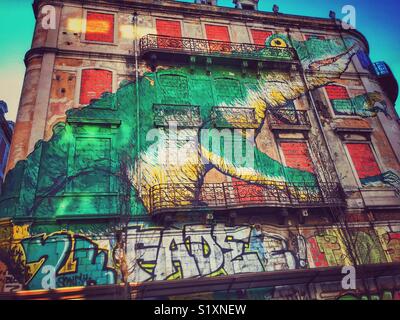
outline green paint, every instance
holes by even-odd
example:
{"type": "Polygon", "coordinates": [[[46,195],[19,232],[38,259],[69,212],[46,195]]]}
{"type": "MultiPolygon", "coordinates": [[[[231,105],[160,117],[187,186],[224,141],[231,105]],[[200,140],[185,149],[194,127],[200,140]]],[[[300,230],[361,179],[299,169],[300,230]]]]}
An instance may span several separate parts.
{"type": "MultiPolygon", "coordinates": [[[[193,70],[186,67],[169,69],[144,74],[139,83],[140,123],[139,138],[137,132],[135,84],[125,82],[115,94],[105,93],[102,98],[83,109],[75,109],[67,111],[67,122],[55,125],[53,138],[47,142],[40,141],[26,160],[18,163],[15,169],[8,174],[0,200],[1,216],[6,217],[45,219],[59,218],[92,218],[116,216],[120,214],[123,206],[132,216],[148,214],[147,199],[150,188],[161,183],[192,183],[196,189],[181,193],[181,200],[191,199],[197,194],[207,171],[213,168],[233,177],[247,181],[253,180],[262,185],[266,180],[283,181],[288,177],[293,184],[306,182],[315,183],[315,177],[310,173],[286,167],[259,150],[258,145],[241,134],[231,134],[236,124],[229,111],[218,116],[219,120],[223,117],[222,123],[231,127],[227,137],[233,141],[234,148],[242,147],[238,154],[251,154],[254,161],[239,162],[234,156],[235,151],[224,148],[211,149],[213,157],[220,157],[223,161],[212,159],[208,166],[199,162],[202,151],[191,145],[190,158],[181,157],[181,150],[191,141],[198,140],[204,149],[209,149],[209,141],[221,138],[216,135],[212,115],[216,106],[249,108],[260,99],[265,104],[257,112],[259,130],[263,124],[267,107],[283,107],[306,92],[300,77],[277,71],[264,71],[259,79],[255,72],[250,72],[244,77],[239,68],[211,65],[209,76],[202,67],[197,67],[193,70]],[[170,120],[179,120],[178,137],[178,147],[175,151],[176,157],[183,161],[183,165],[177,167],[167,166],[160,160],[162,155],[169,152],[166,136],[170,131],[165,125],[170,120]],[[139,185],[135,181],[138,161],[143,172],[142,197],[138,195],[139,185]],[[151,129],[155,129],[156,139],[145,139],[151,129]],[[121,206],[121,200],[129,196],[129,205],[121,206]],[[206,129],[204,136],[199,135],[199,129],[206,129]],[[167,104],[179,104],[179,107],[172,107],[167,104]],[[141,141],[139,149],[135,141],[141,141]],[[127,188],[126,179],[131,180],[127,188]]],[[[333,53],[339,55],[332,68],[344,71],[351,52],[336,40],[321,41],[312,39],[305,43],[293,42],[303,63],[318,63],[326,67],[325,61],[329,56],[328,45],[333,53]],[[320,43],[319,50],[309,51],[320,43]]],[[[333,80],[308,77],[309,87],[316,88],[333,80]]]]}

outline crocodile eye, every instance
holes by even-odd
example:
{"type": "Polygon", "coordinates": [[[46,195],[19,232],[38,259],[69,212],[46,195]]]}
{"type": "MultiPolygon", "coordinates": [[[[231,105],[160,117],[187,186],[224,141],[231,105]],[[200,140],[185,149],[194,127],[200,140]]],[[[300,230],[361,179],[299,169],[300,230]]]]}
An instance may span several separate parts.
{"type": "Polygon", "coordinates": [[[279,38],[276,38],[272,40],[270,44],[273,47],[279,47],[283,48],[287,47],[287,45],[285,41],[283,39],[279,38]]]}

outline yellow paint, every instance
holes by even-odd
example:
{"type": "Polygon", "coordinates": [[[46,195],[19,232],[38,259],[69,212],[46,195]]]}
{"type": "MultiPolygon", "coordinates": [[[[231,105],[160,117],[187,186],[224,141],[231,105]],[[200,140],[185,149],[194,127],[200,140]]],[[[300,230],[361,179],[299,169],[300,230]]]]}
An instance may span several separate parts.
{"type": "Polygon", "coordinates": [[[207,243],[203,243],[203,255],[206,256],[210,253],[211,249],[209,245],[207,243]]]}
{"type": "Polygon", "coordinates": [[[278,38],[273,39],[270,44],[273,48],[274,47],[286,48],[287,46],[286,42],[282,39],[277,37],[278,38]]]}
{"type": "Polygon", "coordinates": [[[183,275],[181,263],[178,261],[174,261],[174,267],[175,267],[177,271],[174,273],[173,273],[166,278],[166,280],[174,280],[183,279],[183,275]]]}
{"type": "Polygon", "coordinates": [[[206,276],[209,277],[213,277],[224,276],[228,275],[228,274],[224,268],[221,268],[216,271],[206,276]]]}
{"type": "Polygon", "coordinates": [[[83,20],[80,18],[69,18],[67,21],[67,31],[70,32],[77,33],[81,33],[82,31],[82,24],[83,20]]]}
{"type": "Polygon", "coordinates": [[[93,33],[108,34],[110,31],[112,27],[112,25],[109,21],[99,20],[88,20],[87,23],[86,29],[86,33],[93,33]]]}
{"type": "MultiPolygon", "coordinates": [[[[73,250],[71,250],[67,260],[66,262],[58,272],[60,274],[75,272],[76,272],[77,265],[77,261],[74,260],[74,255],[75,251],[73,250]]],[[[71,248],[75,248],[75,237],[72,236],[71,239],[72,239],[71,244],[71,248]]]]}
{"type": "Polygon", "coordinates": [[[121,38],[123,39],[132,40],[139,39],[145,35],[153,33],[151,29],[146,27],[140,26],[138,26],[136,32],[135,31],[135,27],[131,24],[127,25],[121,25],[119,29],[121,38]]]}

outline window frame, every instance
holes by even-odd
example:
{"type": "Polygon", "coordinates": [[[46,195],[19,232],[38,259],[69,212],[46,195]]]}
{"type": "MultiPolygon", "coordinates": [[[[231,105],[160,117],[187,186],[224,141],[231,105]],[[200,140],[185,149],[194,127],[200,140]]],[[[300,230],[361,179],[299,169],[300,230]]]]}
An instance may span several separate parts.
{"type": "MultiPolygon", "coordinates": [[[[74,105],[78,107],[82,107],[88,104],[81,104],[80,101],[82,85],[82,79],[83,71],[86,70],[102,70],[111,72],[112,76],[112,81],[111,85],[112,93],[115,93],[117,88],[117,81],[116,77],[117,77],[116,71],[110,68],[104,67],[83,67],[78,70],[77,75],[76,81],[74,105]]],[[[115,107],[111,108],[110,106],[110,109],[115,109],[115,107]]]]}
{"type": "MultiPolygon", "coordinates": [[[[318,168],[316,164],[316,160],[314,158],[313,152],[311,152],[311,150],[310,145],[308,140],[303,138],[278,138],[276,139],[276,143],[278,150],[278,154],[280,158],[281,162],[283,166],[291,168],[287,164],[285,155],[281,146],[281,143],[305,143],[307,147],[307,149],[313,168],[314,172],[310,172],[308,173],[313,174],[318,180],[318,168]]],[[[302,169],[297,169],[300,170],[302,169]]]]}
{"type": "Polygon", "coordinates": [[[347,140],[342,142],[343,147],[349,164],[352,170],[353,175],[359,188],[369,188],[372,186],[363,186],[361,182],[361,180],[357,171],[350,153],[347,147],[348,144],[364,144],[369,145],[371,151],[374,157],[376,163],[381,173],[385,173],[384,167],[378,154],[376,150],[372,141],[354,140],[347,140]]]}
{"type": "Polygon", "coordinates": [[[255,42],[254,36],[253,35],[253,31],[252,33],[253,29],[255,31],[270,32],[271,33],[270,37],[271,36],[275,34],[275,31],[271,29],[272,30],[268,30],[259,28],[249,27],[249,30],[251,42],[252,44],[256,44],[257,45],[255,42]]]}
{"type": "Polygon", "coordinates": [[[353,98],[351,94],[350,93],[350,88],[347,86],[342,84],[334,83],[333,84],[327,85],[323,87],[323,93],[325,98],[328,103],[329,112],[330,112],[332,118],[335,119],[362,119],[362,117],[358,115],[342,115],[336,114],[332,103],[330,98],[329,97],[326,87],[329,86],[336,86],[343,87],[345,88],[350,99],[352,99],[353,98]]]}
{"type": "Polygon", "coordinates": [[[162,35],[158,33],[157,26],[157,20],[161,20],[173,22],[178,22],[180,26],[181,34],[181,38],[185,37],[184,36],[184,31],[183,24],[184,21],[178,18],[173,18],[161,16],[158,16],[154,17],[154,26],[155,34],[158,35],[162,35]]]}
{"type": "Polygon", "coordinates": [[[209,21],[202,21],[201,24],[202,29],[203,37],[205,40],[216,41],[223,41],[221,40],[212,40],[208,39],[207,34],[206,25],[211,25],[223,27],[226,27],[228,31],[229,38],[229,42],[233,42],[232,39],[232,31],[229,22],[225,23],[221,22],[209,21]]]}
{"type": "Polygon", "coordinates": [[[89,44],[93,44],[106,45],[117,46],[119,42],[119,27],[118,23],[117,12],[107,11],[88,8],[85,8],[83,12],[82,28],[81,37],[81,42],[89,44]],[[88,40],[86,39],[87,29],[87,19],[88,13],[95,13],[102,14],[113,15],[114,21],[114,31],[113,42],[98,41],[88,40]]]}

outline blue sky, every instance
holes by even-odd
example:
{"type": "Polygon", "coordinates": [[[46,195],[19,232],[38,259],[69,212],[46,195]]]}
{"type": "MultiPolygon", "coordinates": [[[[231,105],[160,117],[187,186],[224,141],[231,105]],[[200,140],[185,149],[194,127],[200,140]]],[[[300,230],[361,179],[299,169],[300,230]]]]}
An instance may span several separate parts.
{"type": "MultiPolygon", "coordinates": [[[[341,10],[344,5],[353,5],[356,9],[356,28],[366,36],[370,44],[372,61],[385,61],[390,66],[396,77],[400,81],[400,20],[399,16],[400,2],[396,0],[383,0],[377,1],[365,0],[273,0],[260,0],[259,10],[271,12],[273,4],[277,4],[280,8],[280,12],[285,13],[321,17],[327,17],[330,9],[336,11],[337,17],[341,18],[341,10]]],[[[23,59],[26,52],[30,47],[35,23],[31,4],[33,0],[0,0],[0,10],[3,14],[0,20],[0,41],[1,45],[0,56],[0,100],[5,100],[9,106],[8,119],[15,120],[25,69],[23,59]]],[[[232,0],[219,0],[219,5],[233,7],[232,0]]],[[[180,0],[186,2],[193,2],[193,0],[180,0]]],[[[399,112],[400,107],[396,107],[399,112]]]]}

